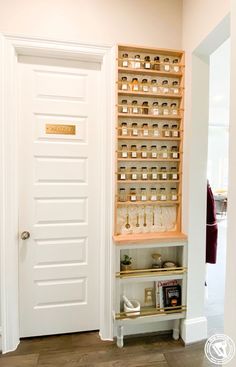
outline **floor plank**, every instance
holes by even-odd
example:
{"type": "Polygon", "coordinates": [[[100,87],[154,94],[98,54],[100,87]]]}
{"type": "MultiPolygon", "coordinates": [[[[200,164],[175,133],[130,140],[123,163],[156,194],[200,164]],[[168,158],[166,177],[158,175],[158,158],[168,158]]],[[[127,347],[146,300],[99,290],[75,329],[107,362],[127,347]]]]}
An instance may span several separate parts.
{"type": "Polygon", "coordinates": [[[8,357],[10,356],[0,358],[0,367],[36,367],[37,365],[39,355],[37,354],[27,354],[29,355],[24,355],[14,356],[8,357]]]}

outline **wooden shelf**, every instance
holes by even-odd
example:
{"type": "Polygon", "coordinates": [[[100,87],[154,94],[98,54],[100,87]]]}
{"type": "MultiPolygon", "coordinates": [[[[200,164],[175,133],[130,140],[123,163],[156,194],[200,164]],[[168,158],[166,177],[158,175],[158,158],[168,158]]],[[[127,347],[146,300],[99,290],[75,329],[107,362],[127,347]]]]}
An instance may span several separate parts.
{"type": "Polygon", "coordinates": [[[116,278],[125,279],[130,279],[137,278],[137,279],[141,278],[152,277],[169,276],[182,275],[186,273],[187,269],[188,268],[182,267],[176,267],[172,268],[168,268],[152,269],[154,268],[148,269],[134,269],[127,271],[121,271],[116,273],[116,278]]]}
{"type": "Polygon", "coordinates": [[[174,183],[178,183],[181,181],[179,180],[119,180],[116,182],[123,184],[135,184],[139,183],[143,184],[141,183],[150,184],[154,184],[161,183],[159,184],[166,183],[170,183],[170,184],[174,183]]]}
{"type": "Polygon", "coordinates": [[[180,204],[180,201],[176,200],[175,201],[171,201],[165,200],[161,201],[155,200],[157,201],[151,201],[147,200],[149,201],[138,201],[130,202],[132,201],[124,202],[116,202],[117,206],[141,206],[139,205],[144,206],[175,206],[180,204]]]}
{"type": "Polygon", "coordinates": [[[163,316],[165,316],[178,313],[178,314],[185,313],[187,308],[183,305],[178,307],[170,307],[162,309],[158,308],[150,307],[141,307],[141,309],[139,313],[132,311],[130,313],[124,312],[116,313],[115,315],[115,319],[118,320],[132,319],[136,319],[144,317],[163,316]]]}
{"type": "Polygon", "coordinates": [[[151,136],[153,137],[137,136],[138,137],[132,136],[125,136],[119,135],[117,138],[120,140],[142,140],[165,141],[179,141],[182,139],[179,137],[159,137],[151,136]]]}
{"type": "Polygon", "coordinates": [[[118,49],[121,51],[143,53],[157,55],[165,55],[181,58],[184,52],[183,50],[164,49],[162,48],[157,48],[150,46],[151,47],[136,45],[121,44],[123,45],[118,45],[118,49]]]}
{"type": "Polygon", "coordinates": [[[181,160],[179,159],[164,159],[154,158],[156,159],[152,158],[119,158],[116,160],[121,161],[129,161],[133,162],[137,161],[146,162],[178,162],[181,160]]]}
{"type": "Polygon", "coordinates": [[[130,91],[118,90],[118,94],[121,95],[133,96],[140,97],[152,97],[158,99],[181,99],[182,97],[182,95],[180,94],[159,94],[147,92],[137,91],[130,91]]]}
{"type": "Polygon", "coordinates": [[[158,76],[156,77],[161,76],[175,78],[180,78],[184,75],[183,74],[182,72],[178,72],[178,73],[170,71],[170,72],[161,71],[146,69],[136,69],[128,67],[118,67],[118,72],[128,74],[145,75],[149,75],[153,77],[158,76]]]}
{"type": "Polygon", "coordinates": [[[174,232],[160,232],[146,233],[124,234],[115,235],[114,234],[113,239],[116,245],[125,245],[130,244],[137,245],[140,243],[149,243],[180,242],[186,242],[187,240],[187,235],[181,232],[177,232],[173,231],[174,232]]]}
{"type": "Polygon", "coordinates": [[[118,117],[127,118],[136,118],[147,119],[170,120],[181,120],[182,118],[182,117],[178,115],[179,116],[167,115],[157,115],[139,114],[134,114],[122,113],[118,113],[118,117]]]}

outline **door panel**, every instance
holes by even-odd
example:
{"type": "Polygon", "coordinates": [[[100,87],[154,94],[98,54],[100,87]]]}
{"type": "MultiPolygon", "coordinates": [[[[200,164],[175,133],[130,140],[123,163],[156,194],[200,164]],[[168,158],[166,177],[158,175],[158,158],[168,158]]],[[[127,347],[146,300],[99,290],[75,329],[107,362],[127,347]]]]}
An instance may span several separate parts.
{"type": "Polygon", "coordinates": [[[30,232],[30,239],[19,242],[20,294],[20,333],[22,337],[99,329],[99,271],[100,227],[99,223],[100,213],[100,185],[99,181],[100,169],[100,131],[98,122],[99,108],[98,97],[99,93],[100,73],[98,65],[63,61],[38,64],[31,61],[21,60],[20,69],[20,145],[19,153],[20,193],[19,232],[26,230],[30,232]]]}

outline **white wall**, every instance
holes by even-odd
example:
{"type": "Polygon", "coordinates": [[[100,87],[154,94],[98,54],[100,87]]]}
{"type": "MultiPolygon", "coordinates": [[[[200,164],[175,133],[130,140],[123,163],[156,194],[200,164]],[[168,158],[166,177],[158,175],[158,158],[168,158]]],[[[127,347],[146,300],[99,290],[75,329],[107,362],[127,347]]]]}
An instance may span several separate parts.
{"type": "Polygon", "coordinates": [[[182,0],[86,0],[6,0],[8,1],[0,0],[0,32],[4,32],[51,38],[55,39],[94,43],[111,44],[118,42],[122,43],[134,43],[151,45],[166,48],[181,48],[182,10],[182,0]]]}
{"type": "MultiPolygon", "coordinates": [[[[207,146],[208,106],[208,100],[209,96],[208,89],[209,67],[207,58],[199,57],[195,52],[197,47],[199,53],[206,54],[211,52],[210,48],[214,49],[217,42],[221,42],[220,36],[215,40],[208,36],[227,14],[230,10],[230,5],[229,0],[222,1],[218,0],[183,0],[183,48],[186,52],[186,89],[185,112],[185,138],[184,147],[183,216],[184,228],[188,234],[189,242],[188,283],[188,308],[187,319],[183,326],[183,338],[188,343],[206,338],[206,319],[204,315],[204,291],[205,269],[205,240],[206,206],[206,168],[207,146]],[[201,45],[202,41],[208,37],[208,41],[201,45]],[[193,69],[195,73],[192,78],[193,69]]],[[[224,33],[219,30],[218,34],[224,33]]]]}

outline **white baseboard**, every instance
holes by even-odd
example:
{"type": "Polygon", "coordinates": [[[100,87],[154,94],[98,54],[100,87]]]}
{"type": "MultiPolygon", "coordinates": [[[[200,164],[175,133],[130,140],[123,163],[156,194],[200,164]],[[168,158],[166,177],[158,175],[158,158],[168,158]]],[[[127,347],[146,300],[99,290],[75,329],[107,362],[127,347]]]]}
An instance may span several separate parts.
{"type": "MultiPolygon", "coordinates": [[[[164,331],[169,331],[173,329],[173,321],[163,321],[161,322],[160,322],[136,325],[129,325],[124,327],[124,336],[126,335],[130,335],[150,333],[164,331]]],[[[114,328],[114,337],[116,337],[116,328],[114,328]]]]}
{"type": "Polygon", "coordinates": [[[2,329],[0,326],[0,352],[2,352],[2,329]]]}
{"type": "Polygon", "coordinates": [[[201,341],[207,339],[207,321],[206,317],[201,317],[197,318],[191,319],[186,319],[182,321],[181,328],[181,336],[185,344],[189,344],[201,341]]]}

